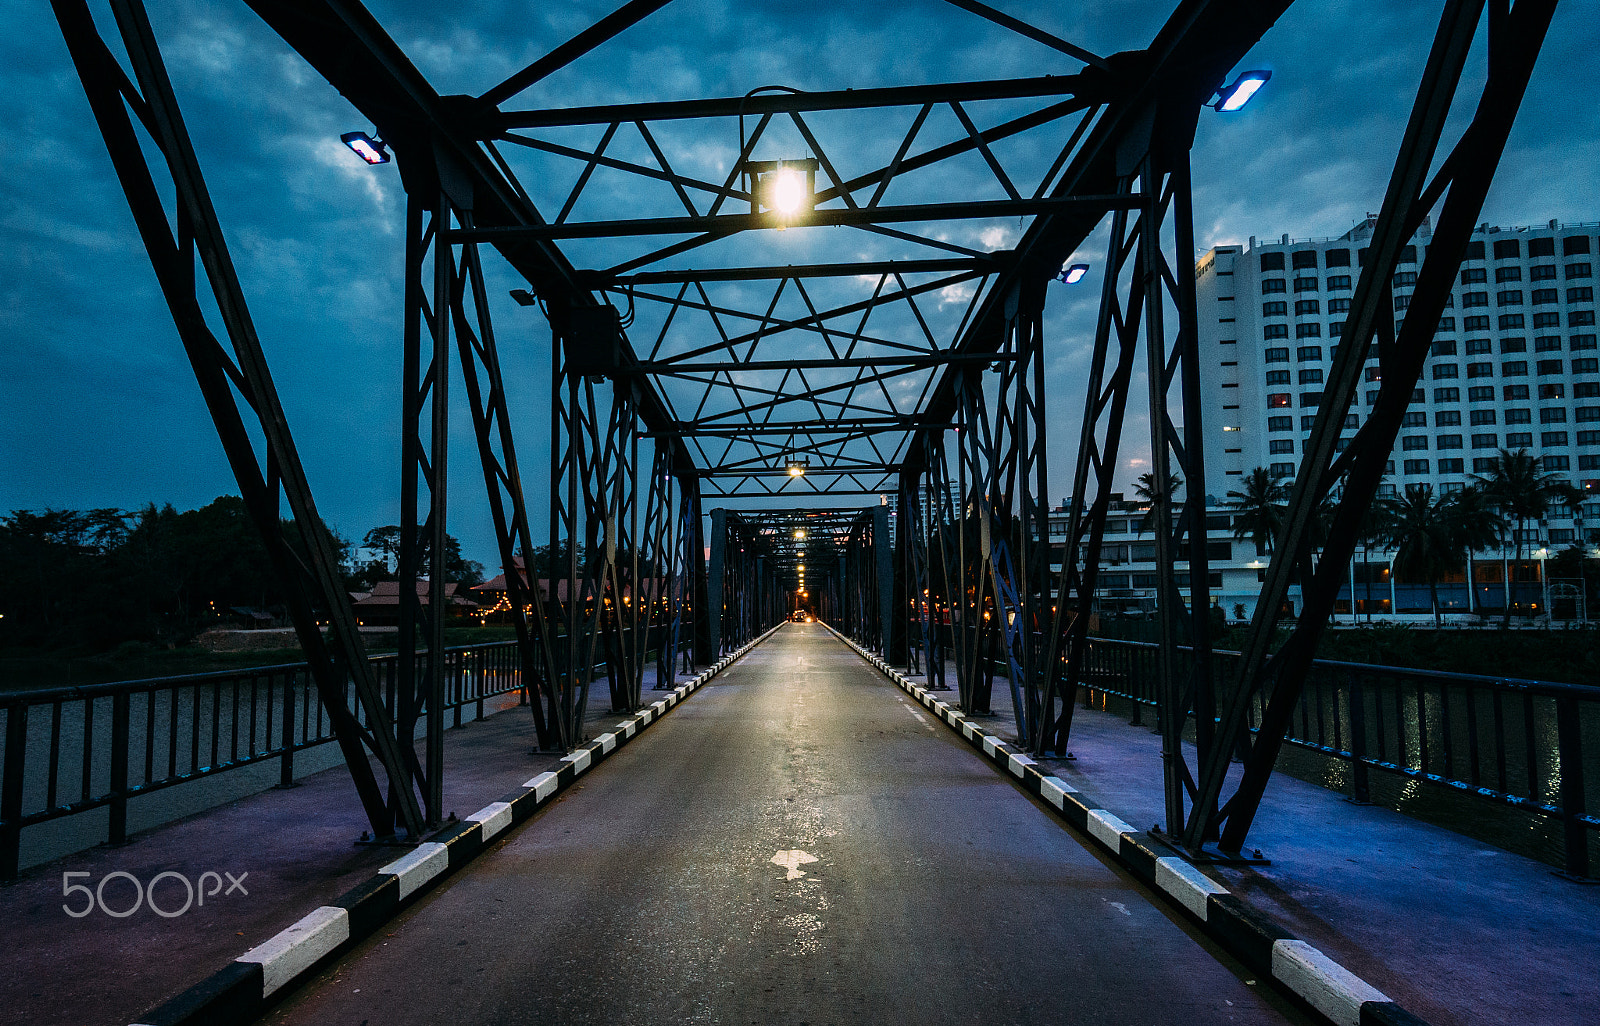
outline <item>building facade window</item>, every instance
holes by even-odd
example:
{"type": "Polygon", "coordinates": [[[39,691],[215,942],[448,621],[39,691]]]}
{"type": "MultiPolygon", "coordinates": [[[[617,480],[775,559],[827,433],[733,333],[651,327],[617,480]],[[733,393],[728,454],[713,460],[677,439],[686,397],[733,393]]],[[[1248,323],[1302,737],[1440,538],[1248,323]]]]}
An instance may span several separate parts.
{"type": "Polygon", "coordinates": [[[1287,316],[1287,305],[1286,301],[1270,301],[1263,303],[1262,312],[1262,317],[1278,317],[1287,316]]]}
{"type": "Polygon", "coordinates": [[[1284,253],[1280,252],[1264,252],[1259,255],[1259,268],[1261,272],[1272,271],[1280,271],[1285,269],[1284,253]]]}
{"type": "Polygon", "coordinates": [[[1284,438],[1286,439],[1273,439],[1269,441],[1269,453],[1274,455],[1281,454],[1292,454],[1294,450],[1294,443],[1292,439],[1284,438]]]}
{"type": "Polygon", "coordinates": [[[1298,339],[1313,337],[1321,337],[1322,333],[1322,325],[1318,322],[1312,322],[1308,323],[1300,323],[1295,325],[1295,337],[1298,339]]]}
{"type": "Polygon", "coordinates": [[[1285,324],[1269,324],[1263,326],[1263,336],[1264,340],[1285,339],[1288,337],[1288,326],[1285,324]]]}
{"type": "Polygon", "coordinates": [[[1556,280],[1556,268],[1554,264],[1546,264],[1544,265],[1535,265],[1530,268],[1529,280],[1532,281],[1556,280]]]}
{"type": "Polygon", "coordinates": [[[1294,292],[1298,293],[1319,291],[1320,284],[1318,278],[1314,277],[1296,277],[1294,280],[1294,292]]]}
{"type": "Polygon", "coordinates": [[[1466,308],[1487,307],[1489,304],[1488,293],[1485,291],[1470,291],[1462,294],[1462,306],[1466,308]]]}
{"type": "Polygon", "coordinates": [[[1563,373],[1564,369],[1564,361],[1557,359],[1555,360],[1543,360],[1537,361],[1537,371],[1540,376],[1559,375],[1563,373]]]}
{"type": "Polygon", "coordinates": [[[1468,388],[1468,402],[1478,402],[1493,401],[1494,397],[1494,390],[1492,386],[1474,386],[1468,388]]]}
{"type": "Polygon", "coordinates": [[[1327,283],[1327,291],[1349,291],[1352,287],[1352,280],[1350,276],[1344,275],[1328,276],[1327,283]]]}
{"type": "Polygon", "coordinates": [[[1430,473],[1430,467],[1429,460],[1425,459],[1408,459],[1403,462],[1403,472],[1407,475],[1425,475],[1430,473]]]}
{"type": "Polygon", "coordinates": [[[1299,362],[1314,362],[1321,361],[1323,357],[1323,349],[1319,346],[1300,346],[1297,350],[1296,357],[1299,362]]]}
{"type": "Polygon", "coordinates": [[[1287,292],[1287,283],[1285,279],[1281,278],[1270,278],[1261,280],[1261,291],[1263,295],[1281,294],[1287,292]]]}
{"type": "Polygon", "coordinates": [[[1467,364],[1467,378],[1493,377],[1493,364],[1485,362],[1467,364]]]}
{"type": "Polygon", "coordinates": [[[1293,419],[1289,416],[1273,416],[1268,418],[1268,430],[1272,432],[1293,430],[1293,419]]]}
{"type": "Polygon", "coordinates": [[[1460,411],[1439,411],[1435,413],[1435,427],[1454,426],[1458,426],[1462,423],[1460,411]]]}
{"type": "Polygon", "coordinates": [[[1488,316],[1479,315],[1477,316],[1469,316],[1463,318],[1463,330],[1468,332],[1488,330],[1490,326],[1488,316]]]}
{"type": "Polygon", "coordinates": [[[1436,440],[1436,447],[1439,449],[1460,449],[1463,447],[1462,442],[1462,435],[1458,434],[1440,434],[1436,440]]]}
{"type": "Polygon", "coordinates": [[[1505,411],[1505,422],[1507,425],[1518,424],[1528,424],[1532,422],[1531,410],[1524,408],[1513,408],[1505,411]]]}
{"type": "Polygon", "coordinates": [[[1508,432],[1505,437],[1507,448],[1526,448],[1532,445],[1532,432],[1508,432]]]}
{"type": "Polygon", "coordinates": [[[1542,432],[1540,438],[1542,447],[1564,447],[1568,445],[1568,432],[1552,431],[1550,432],[1542,432]]]}
{"type": "Polygon", "coordinates": [[[1570,470],[1570,457],[1563,455],[1545,455],[1542,461],[1544,468],[1548,471],[1558,472],[1570,470]]]}
{"type": "Polygon", "coordinates": [[[1303,385],[1308,384],[1319,384],[1323,383],[1323,371],[1319,368],[1310,368],[1298,370],[1298,383],[1303,385]]]}
{"type": "Polygon", "coordinates": [[[1498,448],[1498,435],[1491,433],[1478,433],[1472,435],[1472,447],[1475,449],[1493,449],[1498,448]]]}
{"type": "Polygon", "coordinates": [[[1437,364],[1432,367],[1432,377],[1436,380],[1459,378],[1459,367],[1455,364],[1437,364]]]}
{"type": "Polygon", "coordinates": [[[1534,347],[1536,352],[1543,352],[1560,351],[1562,347],[1562,340],[1560,336],[1539,336],[1534,338],[1534,347]]]}
{"type": "Polygon", "coordinates": [[[1503,385],[1502,394],[1503,400],[1508,402],[1515,401],[1526,401],[1529,397],[1529,386],[1525,384],[1503,385]]]}
{"type": "Polygon", "coordinates": [[[1533,323],[1534,329],[1543,328],[1560,327],[1560,311],[1548,311],[1534,314],[1533,323]]]}
{"type": "Polygon", "coordinates": [[[1519,330],[1525,328],[1525,315],[1518,313],[1516,314],[1503,314],[1498,316],[1498,326],[1500,331],[1515,330],[1519,330]]]}
{"type": "Polygon", "coordinates": [[[1292,379],[1289,370],[1270,370],[1266,372],[1266,385],[1288,385],[1292,379]]]}
{"type": "Polygon", "coordinates": [[[1501,377],[1527,376],[1528,371],[1528,366],[1527,361],[1507,361],[1502,364],[1501,371],[1501,377]]]}
{"type": "Polygon", "coordinates": [[[1517,266],[1504,267],[1497,268],[1495,272],[1495,279],[1496,283],[1501,283],[1513,281],[1520,281],[1522,277],[1521,268],[1517,266]]]}
{"type": "Polygon", "coordinates": [[[1460,474],[1464,472],[1463,459],[1459,458],[1442,458],[1438,460],[1438,469],[1440,474],[1460,474]]]}

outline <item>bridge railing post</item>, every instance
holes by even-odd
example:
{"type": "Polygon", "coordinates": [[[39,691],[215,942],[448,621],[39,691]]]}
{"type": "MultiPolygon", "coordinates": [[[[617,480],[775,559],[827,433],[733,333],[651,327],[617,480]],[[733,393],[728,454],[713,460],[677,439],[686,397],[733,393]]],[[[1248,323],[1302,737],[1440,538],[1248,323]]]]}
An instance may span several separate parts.
{"type": "Polygon", "coordinates": [[[7,724],[3,767],[0,771],[0,882],[10,882],[18,876],[19,868],[20,835],[23,795],[23,779],[27,741],[28,706],[20,702],[6,709],[7,724]]]}

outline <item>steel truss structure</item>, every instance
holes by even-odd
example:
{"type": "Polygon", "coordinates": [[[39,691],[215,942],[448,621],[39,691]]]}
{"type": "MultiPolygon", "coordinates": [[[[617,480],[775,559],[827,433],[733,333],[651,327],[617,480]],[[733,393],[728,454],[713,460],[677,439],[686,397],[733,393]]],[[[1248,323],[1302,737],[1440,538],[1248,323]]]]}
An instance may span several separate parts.
{"type": "Polygon", "coordinates": [[[1554,0],[1448,0],[1258,609],[1240,678],[1217,682],[1210,657],[1203,490],[1203,479],[1189,155],[1201,111],[1290,0],[1182,0],[1148,47],[1104,57],[973,0],[945,1],[1070,63],[1070,74],[808,92],[773,85],[732,96],[533,109],[512,102],[670,3],[632,0],[480,96],[441,96],[357,0],[245,0],[253,11],[368,119],[397,158],[407,197],[402,383],[401,519],[402,659],[393,716],[370,676],[353,617],[141,0],[110,0],[131,74],[98,33],[84,0],[51,1],[235,476],[290,595],[290,609],[375,834],[419,836],[440,820],[448,439],[451,377],[458,371],[472,421],[539,748],[562,751],[580,742],[590,686],[603,673],[614,709],[637,707],[653,657],[657,687],[805,611],[958,693],[967,713],[989,713],[997,673],[1009,689],[1018,737],[1040,755],[1065,755],[1125,420],[1144,357],[1155,497],[1166,833],[1188,853],[1242,848],[1313,650],[1385,460],[1552,14],[1554,0]],[[1094,230],[1110,228],[1064,547],[1052,548],[1047,514],[1046,313],[1048,285],[1094,230]],[[539,545],[514,441],[527,416],[508,403],[484,267],[491,252],[527,284],[512,295],[544,316],[551,340],[547,530],[539,545]],[[1489,76],[1469,128],[1438,163],[1444,122],[1479,24],[1487,24],[1489,76]],[[1392,324],[1389,273],[1423,216],[1436,209],[1434,237],[1403,327],[1392,324]],[[1369,343],[1377,345],[1384,380],[1376,409],[1348,449],[1336,446],[1369,343]],[[1280,602],[1298,573],[1306,607],[1286,644],[1271,652],[1280,602]],[[135,129],[142,127],[177,186],[175,210],[164,208],[135,129]],[[198,256],[222,319],[227,346],[208,327],[194,286],[198,256]],[[1313,537],[1314,511],[1331,494],[1342,499],[1330,534],[1313,537]],[[1243,782],[1224,799],[1229,758],[1245,755],[1243,782]],[[705,140],[724,140],[732,161],[696,158],[705,140]],[[784,175],[804,176],[796,203],[777,202],[784,175]],[[1268,712],[1253,740],[1245,717],[1262,695],[1268,712]]]}

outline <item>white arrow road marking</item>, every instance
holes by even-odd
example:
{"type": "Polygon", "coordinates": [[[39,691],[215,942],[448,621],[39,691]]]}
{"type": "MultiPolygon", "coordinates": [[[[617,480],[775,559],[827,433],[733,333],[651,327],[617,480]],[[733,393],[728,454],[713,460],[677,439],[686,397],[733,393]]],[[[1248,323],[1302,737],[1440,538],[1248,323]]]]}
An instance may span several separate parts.
{"type": "Polygon", "coordinates": [[[787,868],[786,879],[791,880],[806,876],[805,872],[797,868],[801,865],[817,862],[818,858],[802,850],[778,850],[770,860],[773,864],[787,868]]]}

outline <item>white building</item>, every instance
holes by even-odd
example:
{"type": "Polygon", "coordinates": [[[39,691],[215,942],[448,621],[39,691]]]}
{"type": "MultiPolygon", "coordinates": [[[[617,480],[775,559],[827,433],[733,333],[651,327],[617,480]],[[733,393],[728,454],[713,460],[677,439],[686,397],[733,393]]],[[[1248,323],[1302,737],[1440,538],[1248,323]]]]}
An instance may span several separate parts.
{"type": "MultiPolygon", "coordinates": [[[[1524,541],[1526,551],[1600,541],[1600,364],[1593,288],[1599,224],[1560,225],[1553,221],[1543,227],[1477,228],[1395,447],[1384,491],[1390,494],[1415,482],[1445,493],[1465,487],[1500,449],[1527,449],[1595,498],[1577,518],[1558,510],[1524,541]]],[[[1200,259],[1196,270],[1208,496],[1216,509],[1255,466],[1292,479],[1309,435],[1375,221],[1372,216],[1338,239],[1290,240],[1213,248],[1200,259]]],[[[1389,614],[1421,611],[1428,599],[1395,591],[1383,558],[1354,572],[1357,606],[1389,614]],[[1375,597],[1370,605],[1359,601],[1370,586],[1375,597]]],[[[1402,320],[1431,235],[1426,224],[1403,255],[1393,281],[1396,322],[1402,320]]],[[[1499,557],[1473,564],[1478,605],[1499,605],[1499,557]]],[[[1375,359],[1365,371],[1370,382],[1344,426],[1351,437],[1376,399],[1378,369],[1375,359]]],[[[1233,560],[1217,563],[1228,583],[1256,553],[1246,541],[1234,544],[1233,560]]],[[[1453,610],[1467,609],[1468,580],[1443,584],[1441,596],[1453,610]]]]}

